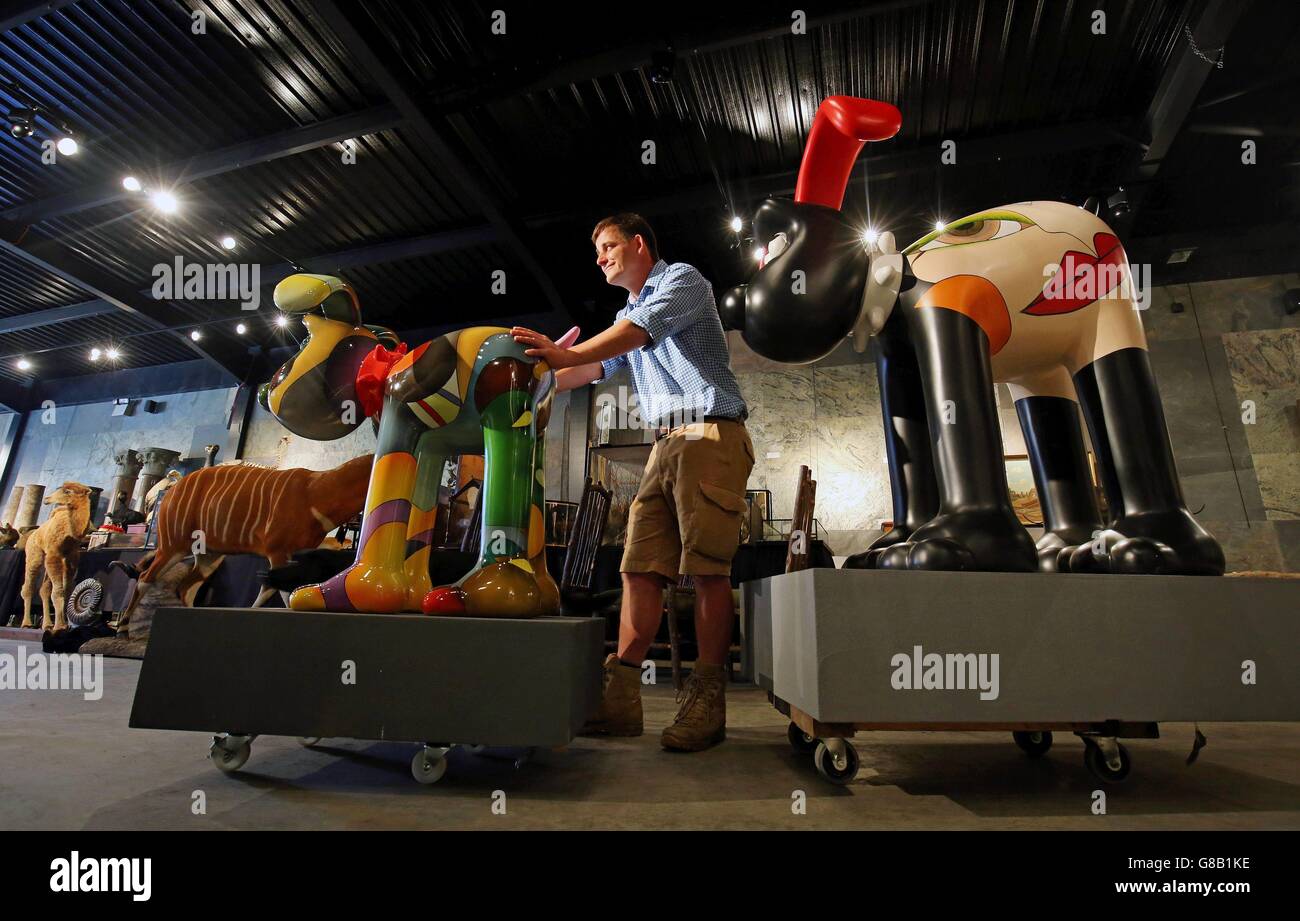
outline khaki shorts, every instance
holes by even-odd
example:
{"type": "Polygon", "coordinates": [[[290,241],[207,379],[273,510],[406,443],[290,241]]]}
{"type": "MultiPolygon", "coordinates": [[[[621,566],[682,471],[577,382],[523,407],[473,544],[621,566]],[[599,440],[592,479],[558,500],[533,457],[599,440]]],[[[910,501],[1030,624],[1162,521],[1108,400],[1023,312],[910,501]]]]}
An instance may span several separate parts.
{"type": "Polygon", "coordinates": [[[627,540],[621,566],[621,572],[653,572],[675,580],[680,575],[730,575],[732,559],[738,547],[742,517],[747,508],[744,492],[756,458],[751,441],[742,422],[706,421],[679,427],[654,444],[638,492],[630,507],[627,540]]]}

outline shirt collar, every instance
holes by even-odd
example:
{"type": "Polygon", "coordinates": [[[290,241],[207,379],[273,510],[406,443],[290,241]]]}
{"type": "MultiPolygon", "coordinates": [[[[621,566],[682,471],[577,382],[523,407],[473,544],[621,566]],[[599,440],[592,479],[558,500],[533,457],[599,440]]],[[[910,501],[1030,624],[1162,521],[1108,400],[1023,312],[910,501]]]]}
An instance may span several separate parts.
{"type": "Polygon", "coordinates": [[[658,259],[654,265],[641,290],[635,297],[630,294],[626,305],[632,306],[639,302],[646,293],[648,289],[656,288],[659,277],[667,270],[668,266],[666,262],[662,259],[658,259]]]}

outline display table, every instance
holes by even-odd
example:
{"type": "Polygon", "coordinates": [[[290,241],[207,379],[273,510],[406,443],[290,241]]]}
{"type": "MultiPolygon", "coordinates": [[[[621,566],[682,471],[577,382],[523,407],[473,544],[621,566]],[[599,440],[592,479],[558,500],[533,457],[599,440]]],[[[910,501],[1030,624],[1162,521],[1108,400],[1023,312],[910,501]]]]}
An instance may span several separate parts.
{"type": "MultiPolygon", "coordinates": [[[[116,560],[132,562],[143,556],[146,551],[137,549],[103,549],[82,552],[76,575],[69,588],[86,578],[99,577],[105,584],[104,609],[112,611],[120,610],[124,603],[128,579],[107,579],[110,563],[116,560]]],[[[21,591],[25,565],[25,552],[10,548],[0,550],[0,625],[5,624],[16,613],[21,614],[21,591]]],[[[34,597],[32,606],[34,617],[40,614],[39,597],[34,597]]]]}
{"type": "MultiPolygon", "coordinates": [[[[161,608],[156,612],[130,718],[131,728],[220,731],[250,742],[257,734],[409,741],[444,748],[453,743],[498,746],[547,747],[567,744],[598,707],[601,690],[601,622],[588,618],[554,617],[515,619],[295,612],[279,610],[161,608]]],[[[232,762],[217,745],[213,759],[226,771],[232,762]]]]}
{"type": "MultiPolygon", "coordinates": [[[[996,729],[1043,734],[1055,729],[1080,732],[1090,744],[1107,737],[1151,736],[1163,721],[1300,721],[1300,581],[1263,578],[879,571],[816,569],[746,583],[743,589],[747,668],[811,742],[841,738],[863,729],[996,729]]],[[[1115,747],[1115,759],[1128,757],[1115,747]]]]}

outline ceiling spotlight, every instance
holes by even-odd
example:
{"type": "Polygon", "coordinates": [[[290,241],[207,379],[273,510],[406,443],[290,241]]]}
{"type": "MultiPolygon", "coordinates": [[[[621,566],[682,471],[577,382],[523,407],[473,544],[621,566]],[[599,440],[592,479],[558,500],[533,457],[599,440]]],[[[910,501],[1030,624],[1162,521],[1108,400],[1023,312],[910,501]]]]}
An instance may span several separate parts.
{"type": "Polygon", "coordinates": [[[32,363],[27,358],[19,358],[15,366],[21,371],[27,371],[32,367],[32,363]]]}
{"type": "Polygon", "coordinates": [[[237,334],[244,335],[247,331],[247,325],[241,322],[237,324],[236,329],[237,334]]]}
{"type": "Polygon", "coordinates": [[[276,316],[275,322],[278,327],[283,328],[287,326],[289,321],[287,316],[280,314],[276,316]]]}
{"type": "Polygon", "coordinates": [[[738,233],[742,230],[743,224],[742,220],[737,216],[733,216],[730,221],[730,227],[732,231],[738,233]]]}
{"type": "Polygon", "coordinates": [[[105,353],[107,358],[111,361],[116,361],[120,356],[120,352],[117,348],[111,347],[105,353]]]}
{"type": "Polygon", "coordinates": [[[869,246],[874,246],[877,242],[879,238],[879,233],[873,228],[868,228],[863,231],[861,239],[864,245],[869,246]]]}
{"type": "Polygon", "coordinates": [[[64,136],[57,141],[56,148],[59,153],[66,156],[72,156],[78,153],[79,147],[78,142],[71,136],[64,136]]]}
{"type": "Polygon", "coordinates": [[[100,349],[96,347],[91,349],[89,357],[91,361],[98,361],[100,358],[102,353],[100,349]]]}
{"type": "Polygon", "coordinates": [[[172,214],[176,213],[179,207],[179,203],[175,196],[170,192],[160,190],[153,193],[150,197],[152,204],[160,211],[166,214],[172,214]]]}
{"type": "Polygon", "coordinates": [[[35,112],[31,108],[19,107],[9,111],[7,117],[10,122],[9,131],[12,137],[16,139],[24,139],[32,136],[35,130],[35,112]]]}
{"type": "Polygon", "coordinates": [[[227,250],[232,250],[236,247],[237,243],[236,239],[233,236],[228,235],[221,237],[221,246],[227,250]]]}
{"type": "Polygon", "coordinates": [[[946,223],[941,220],[936,222],[934,228],[936,232],[941,232],[945,231],[946,223]]]}
{"type": "Polygon", "coordinates": [[[122,184],[125,189],[130,192],[139,192],[142,188],[140,181],[134,176],[127,176],[122,180],[122,184]]]}
{"type": "Polygon", "coordinates": [[[201,340],[202,334],[200,330],[196,329],[190,332],[190,337],[193,341],[197,342],[201,340]]]}
{"type": "Polygon", "coordinates": [[[762,247],[758,247],[753,252],[753,256],[756,262],[761,263],[766,255],[766,250],[762,247]]]}

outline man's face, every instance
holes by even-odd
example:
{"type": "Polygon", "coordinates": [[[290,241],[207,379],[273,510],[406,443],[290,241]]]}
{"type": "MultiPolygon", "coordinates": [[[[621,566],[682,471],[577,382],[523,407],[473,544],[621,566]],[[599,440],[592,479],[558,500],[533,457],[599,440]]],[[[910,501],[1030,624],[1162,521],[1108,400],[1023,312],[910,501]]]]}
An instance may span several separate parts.
{"type": "Polygon", "coordinates": [[[615,227],[607,227],[598,236],[595,242],[597,264],[609,285],[624,286],[624,282],[631,274],[629,270],[639,261],[638,236],[628,239],[615,227]]]}

